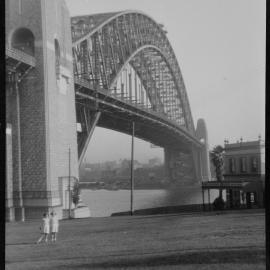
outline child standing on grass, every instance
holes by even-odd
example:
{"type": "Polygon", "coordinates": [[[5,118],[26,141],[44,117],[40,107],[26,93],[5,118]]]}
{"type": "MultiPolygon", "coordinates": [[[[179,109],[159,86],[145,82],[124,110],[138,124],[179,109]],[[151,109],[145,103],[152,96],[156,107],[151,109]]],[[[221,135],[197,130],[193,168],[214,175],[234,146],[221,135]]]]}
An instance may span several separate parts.
{"type": "Polygon", "coordinates": [[[50,220],[49,215],[48,213],[44,213],[43,215],[42,224],[40,228],[41,231],[42,229],[42,236],[38,239],[37,244],[39,244],[43,239],[45,236],[45,242],[49,241],[48,240],[48,236],[50,231],[50,220]]]}
{"type": "Polygon", "coordinates": [[[55,212],[52,212],[51,215],[51,226],[52,240],[51,238],[52,242],[56,242],[56,236],[58,232],[59,224],[58,218],[55,212]]]}

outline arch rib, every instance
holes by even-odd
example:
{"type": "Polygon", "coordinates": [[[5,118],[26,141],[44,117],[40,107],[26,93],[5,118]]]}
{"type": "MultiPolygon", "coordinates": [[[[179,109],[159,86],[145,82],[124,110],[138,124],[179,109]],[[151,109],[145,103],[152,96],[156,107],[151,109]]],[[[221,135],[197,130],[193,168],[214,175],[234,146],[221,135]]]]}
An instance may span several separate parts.
{"type": "MultiPolygon", "coordinates": [[[[120,23],[115,33],[118,37],[115,38],[119,40],[118,46],[120,46],[120,55],[118,55],[118,60],[121,56],[122,61],[118,62],[118,70],[115,70],[117,74],[113,74],[110,68],[107,68],[108,63],[104,59],[102,55],[103,51],[101,50],[108,50],[103,43],[100,49],[100,53],[102,60],[102,68],[99,62],[100,74],[104,72],[107,78],[107,86],[103,85],[104,89],[110,89],[115,82],[126,64],[130,61],[139,53],[145,50],[152,49],[158,52],[165,64],[162,68],[166,67],[169,71],[170,76],[167,79],[166,86],[172,102],[175,102],[171,93],[172,85],[171,80],[172,80],[179,98],[184,116],[186,127],[190,133],[194,135],[194,126],[188,99],[179,65],[172,48],[162,28],[150,17],[142,12],[138,11],[127,10],[122,12],[114,13],[106,15],[100,13],[101,20],[97,19],[99,15],[91,16],[85,16],[73,17],[72,20],[75,27],[76,23],[76,20],[89,21],[94,18],[96,19],[96,25],[89,27],[90,31],[83,32],[81,36],[73,38],[73,47],[80,45],[85,39],[91,39],[91,37],[100,32],[104,34],[102,30],[103,29],[111,27],[115,27],[120,23]],[[128,24],[124,24],[123,20],[139,25],[138,29],[134,32],[134,27],[128,24]],[[142,20],[138,21],[136,20],[140,16],[142,20]],[[134,36],[140,40],[135,41],[134,36]],[[107,75],[108,71],[111,73],[107,75]]],[[[176,106],[171,103],[171,109],[176,111],[176,106]]],[[[112,54],[108,57],[114,57],[112,54]]],[[[108,42],[112,42],[110,38],[108,42]]]]}

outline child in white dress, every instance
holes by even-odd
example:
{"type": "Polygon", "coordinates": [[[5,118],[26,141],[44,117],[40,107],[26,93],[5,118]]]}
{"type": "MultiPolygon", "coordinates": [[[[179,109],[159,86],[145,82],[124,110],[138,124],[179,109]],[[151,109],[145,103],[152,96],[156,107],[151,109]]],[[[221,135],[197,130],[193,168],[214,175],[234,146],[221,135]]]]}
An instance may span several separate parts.
{"type": "Polygon", "coordinates": [[[40,228],[41,231],[42,229],[42,236],[38,239],[37,244],[41,242],[45,236],[45,242],[49,241],[48,240],[48,236],[50,231],[50,220],[49,215],[48,213],[44,213],[43,215],[42,224],[40,228]]]}
{"type": "Polygon", "coordinates": [[[56,242],[54,241],[56,241],[56,236],[58,232],[59,227],[59,223],[58,218],[55,212],[52,212],[51,215],[51,225],[52,241],[56,242]]]}

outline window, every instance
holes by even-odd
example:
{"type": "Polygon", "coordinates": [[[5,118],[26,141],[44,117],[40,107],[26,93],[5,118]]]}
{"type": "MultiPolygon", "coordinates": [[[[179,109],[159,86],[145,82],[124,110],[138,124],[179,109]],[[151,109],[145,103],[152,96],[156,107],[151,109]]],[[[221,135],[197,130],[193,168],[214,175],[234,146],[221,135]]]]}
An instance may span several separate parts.
{"type": "Polygon", "coordinates": [[[256,157],[252,157],[251,160],[251,171],[254,172],[258,172],[258,161],[256,157]]]}
{"type": "Polygon", "coordinates": [[[235,173],[236,170],[235,165],[235,159],[234,158],[230,158],[229,161],[229,165],[230,171],[231,173],[235,173]]]}
{"type": "Polygon", "coordinates": [[[246,164],[246,157],[241,157],[240,160],[240,168],[242,173],[245,173],[247,171],[246,164]]]}
{"type": "Polygon", "coordinates": [[[55,67],[56,79],[59,80],[60,78],[60,48],[59,43],[57,39],[54,40],[55,50],[55,67]]]}

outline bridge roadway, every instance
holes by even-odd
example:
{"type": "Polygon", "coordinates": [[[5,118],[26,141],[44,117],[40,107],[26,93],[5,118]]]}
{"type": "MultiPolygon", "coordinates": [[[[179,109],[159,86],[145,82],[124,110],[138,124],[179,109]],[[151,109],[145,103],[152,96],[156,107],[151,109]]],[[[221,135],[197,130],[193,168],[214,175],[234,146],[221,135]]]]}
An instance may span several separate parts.
{"type": "Polygon", "coordinates": [[[98,108],[102,113],[97,125],[101,127],[107,128],[128,134],[132,133],[131,122],[135,121],[135,136],[144,140],[153,142],[155,144],[161,146],[174,147],[174,149],[184,151],[189,151],[191,143],[199,148],[202,144],[193,136],[182,127],[161,114],[132,102],[127,99],[124,101],[116,97],[112,94],[108,94],[108,91],[103,91],[100,89],[97,91],[91,89],[90,84],[85,80],[75,78],[74,78],[76,97],[76,103],[92,108],[93,112],[96,108],[96,101],[98,104],[98,108]]]}
{"type": "MultiPolygon", "coordinates": [[[[169,119],[166,116],[140,105],[130,101],[127,99],[124,101],[105,90],[99,89],[96,92],[86,80],[74,77],[75,90],[76,96],[76,104],[80,104],[91,108],[94,112],[96,109],[96,101],[99,105],[98,108],[102,113],[97,125],[99,126],[128,134],[131,134],[131,122],[135,121],[135,136],[146,141],[150,141],[155,144],[164,147],[174,147],[174,149],[182,151],[189,151],[191,143],[192,144],[200,148],[202,146],[198,139],[192,135],[179,125],[169,119]]],[[[7,70],[11,72],[17,71],[19,81],[23,79],[31,69],[35,67],[36,61],[34,57],[26,53],[14,48],[6,48],[6,56],[7,70]]]]}
{"type": "Polygon", "coordinates": [[[18,82],[19,82],[27,75],[30,70],[36,66],[36,58],[31,55],[15,48],[7,47],[5,48],[6,68],[6,69],[9,75],[11,75],[11,73],[17,73],[18,82]]]}

